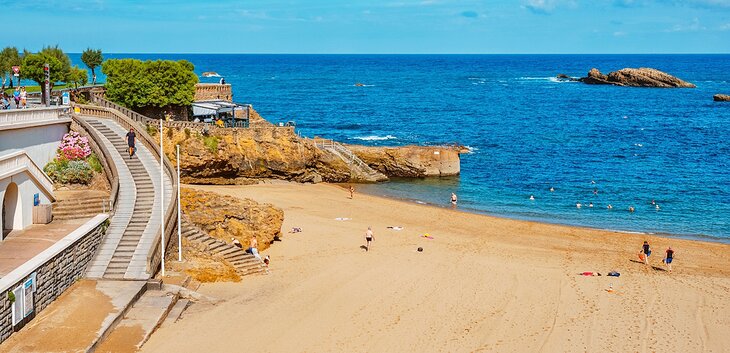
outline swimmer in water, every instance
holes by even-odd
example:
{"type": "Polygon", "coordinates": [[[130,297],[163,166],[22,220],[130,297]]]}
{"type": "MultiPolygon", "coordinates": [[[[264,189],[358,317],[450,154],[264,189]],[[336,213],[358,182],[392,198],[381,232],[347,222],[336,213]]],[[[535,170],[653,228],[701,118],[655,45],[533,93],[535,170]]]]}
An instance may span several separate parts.
{"type": "Polygon", "coordinates": [[[593,180],[592,179],[591,184],[595,184],[597,183],[593,180]]]}
{"type": "Polygon", "coordinates": [[[589,204],[589,208],[593,208],[593,204],[591,201],[589,204]]]}
{"type": "Polygon", "coordinates": [[[594,189],[593,192],[594,195],[597,195],[598,194],[598,190],[596,189],[594,189]]]}
{"type": "Polygon", "coordinates": [[[607,207],[607,209],[611,209],[614,207],[610,204],[608,204],[607,207]]]}
{"type": "Polygon", "coordinates": [[[652,206],[653,205],[657,204],[656,203],[654,199],[651,201],[652,206]]]}
{"type": "Polygon", "coordinates": [[[455,207],[457,204],[458,199],[456,194],[452,192],[450,201],[452,205],[452,207],[455,207]]]}
{"type": "Polygon", "coordinates": [[[556,190],[552,187],[550,187],[550,192],[554,192],[556,190]]]}
{"type": "Polygon", "coordinates": [[[660,206],[657,204],[656,203],[655,208],[656,210],[660,210],[660,206]]]}
{"type": "Polygon", "coordinates": [[[533,195],[530,195],[530,200],[534,201],[535,199],[533,195]]]}
{"type": "Polygon", "coordinates": [[[576,203],[576,208],[579,208],[579,210],[582,206],[582,204],[580,203],[576,203]]]}
{"type": "Polygon", "coordinates": [[[632,206],[630,206],[628,210],[633,213],[635,210],[636,209],[632,206]]]}

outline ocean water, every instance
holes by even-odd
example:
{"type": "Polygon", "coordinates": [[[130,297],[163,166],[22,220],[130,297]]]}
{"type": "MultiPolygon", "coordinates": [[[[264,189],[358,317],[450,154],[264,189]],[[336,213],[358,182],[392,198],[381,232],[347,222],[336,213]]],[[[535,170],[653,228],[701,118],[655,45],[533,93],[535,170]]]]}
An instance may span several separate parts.
{"type": "MultiPolygon", "coordinates": [[[[462,155],[460,177],[399,180],[359,188],[368,192],[446,206],[451,192],[459,194],[459,209],[515,218],[620,230],[730,239],[730,103],[713,103],[712,94],[730,92],[730,55],[289,55],[119,54],[112,57],[186,59],[195,64],[197,72],[216,71],[233,84],[234,100],[251,105],[271,122],[295,120],[301,135],[327,137],[347,143],[374,145],[433,145],[457,143],[471,147],[472,153],[462,155]],[[583,76],[594,66],[605,73],[625,67],[654,67],[696,84],[697,89],[659,89],[595,86],[554,80],[555,75],[583,76]],[[661,206],[658,211],[651,203],[652,199],[661,206]],[[629,205],[637,209],[633,214],[627,211],[629,205]]],[[[206,83],[217,79],[200,79],[206,83]]]]}

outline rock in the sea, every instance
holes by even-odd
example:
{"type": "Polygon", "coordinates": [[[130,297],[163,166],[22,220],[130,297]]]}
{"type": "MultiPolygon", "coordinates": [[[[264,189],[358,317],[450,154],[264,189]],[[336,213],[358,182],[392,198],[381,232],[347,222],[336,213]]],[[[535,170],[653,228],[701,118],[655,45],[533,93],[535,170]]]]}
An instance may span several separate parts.
{"type": "Polygon", "coordinates": [[[561,74],[563,73],[559,74],[555,77],[560,81],[578,81],[577,79],[565,74],[561,74]]]}
{"type": "Polygon", "coordinates": [[[282,210],[270,204],[261,204],[249,199],[241,199],[230,196],[186,188],[182,188],[181,193],[181,206],[186,216],[196,225],[207,232],[211,236],[226,242],[230,243],[232,236],[246,246],[250,243],[250,239],[255,236],[258,240],[259,250],[266,249],[275,237],[280,237],[284,215],[282,210]]]}
{"type": "Polygon", "coordinates": [[[605,84],[621,86],[642,87],[673,88],[695,88],[695,85],[658,70],[650,68],[626,68],[612,72],[607,75],[602,74],[598,69],[592,68],[586,77],[579,80],[587,84],[605,84]]]}
{"type": "Polygon", "coordinates": [[[718,94],[717,94],[713,96],[713,100],[715,101],[719,101],[726,102],[730,101],[730,95],[718,94]]]}

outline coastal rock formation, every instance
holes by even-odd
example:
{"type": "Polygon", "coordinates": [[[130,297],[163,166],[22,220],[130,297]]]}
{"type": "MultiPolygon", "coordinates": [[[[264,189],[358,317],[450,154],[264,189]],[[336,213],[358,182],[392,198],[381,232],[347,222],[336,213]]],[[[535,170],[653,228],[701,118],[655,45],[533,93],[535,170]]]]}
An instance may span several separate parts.
{"type": "Polygon", "coordinates": [[[558,74],[556,77],[558,81],[579,81],[579,80],[575,78],[565,74],[560,73],[562,74],[558,74]]]}
{"type": "Polygon", "coordinates": [[[269,204],[261,204],[249,199],[241,199],[230,196],[186,188],[182,188],[181,193],[181,206],[184,212],[193,223],[207,232],[211,236],[230,243],[232,237],[237,239],[245,246],[249,244],[252,237],[258,238],[259,250],[267,249],[275,237],[280,237],[284,215],[282,210],[269,204]]]}
{"type": "Polygon", "coordinates": [[[352,145],[347,146],[361,159],[372,168],[390,177],[417,177],[458,175],[460,171],[460,152],[459,148],[447,147],[407,146],[399,147],[375,147],[352,145]]]}
{"type": "Polygon", "coordinates": [[[713,100],[716,101],[721,101],[726,102],[730,101],[730,95],[718,94],[717,94],[713,96],[713,100]]]}
{"type": "Polygon", "coordinates": [[[165,128],[165,148],[171,161],[175,160],[175,145],[179,144],[181,153],[181,178],[183,183],[224,184],[240,184],[250,183],[245,179],[271,178],[302,182],[347,182],[351,179],[349,167],[340,159],[317,148],[312,142],[300,138],[289,128],[269,128],[231,129],[220,129],[212,128],[208,134],[188,128],[165,128]]]}
{"type": "Polygon", "coordinates": [[[580,79],[580,81],[589,84],[604,84],[621,86],[642,87],[675,88],[695,88],[695,85],[658,70],[650,68],[626,68],[612,72],[607,75],[602,74],[598,69],[592,68],[586,77],[580,79]]]}

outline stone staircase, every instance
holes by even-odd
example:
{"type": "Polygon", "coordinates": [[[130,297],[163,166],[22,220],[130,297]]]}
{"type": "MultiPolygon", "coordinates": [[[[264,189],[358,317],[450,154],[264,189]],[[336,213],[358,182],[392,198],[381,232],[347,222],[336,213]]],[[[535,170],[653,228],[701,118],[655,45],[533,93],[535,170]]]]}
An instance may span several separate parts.
{"type": "Polygon", "coordinates": [[[252,255],[237,247],[209,236],[206,232],[202,230],[183,217],[182,224],[182,236],[192,243],[200,246],[213,255],[218,255],[232,264],[241,276],[256,274],[264,274],[268,273],[267,269],[263,262],[252,255]]]}
{"type": "MultiPolygon", "coordinates": [[[[87,277],[113,279],[148,279],[150,275],[147,271],[147,256],[155,235],[160,226],[160,195],[154,190],[159,190],[159,164],[143,144],[138,141],[136,155],[129,158],[125,136],[126,130],[112,120],[89,117],[83,119],[102,136],[113,158],[119,172],[119,192],[116,209],[106,236],[98,252],[87,271],[87,277]]],[[[168,200],[172,193],[169,179],[166,175],[165,199],[168,200]]]]}
{"type": "Polygon", "coordinates": [[[369,182],[373,182],[384,181],[388,179],[385,175],[373,169],[365,163],[350,150],[348,148],[337,142],[332,140],[315,140],[315,146],[336,156],[345,162],[350,169],[352,178],[358,180],[369,182]]]}
{"type": "Polygon", "coordinates": [[[101,213],[106,213],[110,212],[109,198],[109,194],[95,194],[87,192],[83,193],[76,193],[71,197],[60,199],[53,203],[53,220],[69,220],[87,218],[91,218],[101,213]]]}

